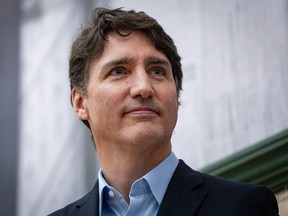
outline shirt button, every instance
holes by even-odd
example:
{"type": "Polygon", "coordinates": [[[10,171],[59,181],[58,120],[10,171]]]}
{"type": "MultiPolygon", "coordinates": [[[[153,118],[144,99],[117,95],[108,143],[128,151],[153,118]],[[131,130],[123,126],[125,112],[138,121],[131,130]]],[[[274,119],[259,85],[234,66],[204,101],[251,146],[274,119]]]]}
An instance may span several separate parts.
{"type": "Polygon", "coordinates": [[[109,191],[108,193],[110,197],[114,197],[115,195],[113,191],[109,191]]]}

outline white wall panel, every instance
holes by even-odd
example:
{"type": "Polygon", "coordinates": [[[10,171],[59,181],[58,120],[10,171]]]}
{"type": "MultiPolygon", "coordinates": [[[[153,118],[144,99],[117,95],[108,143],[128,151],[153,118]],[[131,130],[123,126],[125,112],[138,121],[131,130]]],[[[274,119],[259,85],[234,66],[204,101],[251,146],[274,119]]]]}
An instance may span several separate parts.
{"type": "Polygon", "coordinates": [[[94,146],[90,143],[90,135],[82,124],[76,117],[70,103],[70,90],[68,76],[68,55],[73,37],[86,15],[85,2],[79,3],[71,1],[33,1],[25,0],[22,5],[23,15],[21,31],[21,73],[20,112],[20,143],[18,191],[18,216],[46,215],[50,212],[62,207],[87,192],[94,182],[97,171],[94,146]],[[88,172],[87,167],[92,168],[88,172]],[[87,165],[88,161],[92,164],[87,165]]]}

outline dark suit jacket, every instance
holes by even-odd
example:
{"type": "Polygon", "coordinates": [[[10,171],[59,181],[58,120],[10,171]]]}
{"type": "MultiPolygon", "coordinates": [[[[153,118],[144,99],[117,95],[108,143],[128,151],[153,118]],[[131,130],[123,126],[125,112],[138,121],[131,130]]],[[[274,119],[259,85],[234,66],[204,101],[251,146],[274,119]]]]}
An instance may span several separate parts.
{"type": "MultiPolygon", "coordinates": [[[[157,216],[241,216],[271,216],[278,215],[278,206],[274,195],[270,190],[263,186],[259,186],[231,181],[205,174],[192,170],[181,159],[170,182],[159,209],[157,216]]],[[[94,187],[89,193],[79,200],[51,214],[50,216],[99,216],[98,180],[94,187]]]]}

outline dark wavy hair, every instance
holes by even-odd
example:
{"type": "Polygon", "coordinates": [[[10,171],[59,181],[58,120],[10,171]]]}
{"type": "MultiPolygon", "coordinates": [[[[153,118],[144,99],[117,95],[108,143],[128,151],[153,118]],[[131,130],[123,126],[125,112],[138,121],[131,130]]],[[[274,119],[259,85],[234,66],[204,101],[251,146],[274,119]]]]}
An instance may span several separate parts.
{"type": "MultiPolygon", "coordinates": [[[[83,94],[87,94],[87,85],[89,77],[89,73],[88,69],[91,62],[96,58],[102,54],[107,35],[111,32],[115,32],[124,37],[132,33],[130,32],[135,30],[144,32],[152,42],[158,50],[163,52],[169,60],[172,66],[173,77],[175,82],[178,99],[179,99],[182,88],[182,77],[183,77],[181,65],[181,58],[178,53],[175,45],[172,39],[163,29],[155,19],[142,12],[137,12],[133,10],[126,11],[121,8],[114,9],[100,8],[93,9],[91,20],[87,25],[82,28],[82,30],[73,42],[69,62],[69,71],[70,87],[80,90],[83,94]]],[[[86,126],[90,128],[88,121],[83,121],[86,126]]]]}

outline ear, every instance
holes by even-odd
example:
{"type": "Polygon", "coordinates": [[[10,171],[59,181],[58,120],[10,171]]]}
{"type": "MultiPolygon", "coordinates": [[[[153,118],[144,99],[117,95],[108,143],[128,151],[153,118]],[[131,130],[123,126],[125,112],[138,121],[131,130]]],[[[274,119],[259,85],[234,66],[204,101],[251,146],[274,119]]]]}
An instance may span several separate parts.
{"type": "Polygon", "coordinates": [[[75,88],[73,88],[71,92],[71,99],[74,110],[79,119],[84,120],[88,120],[88,110],[86,104],[86,96],[79,90],[75,88]]]}

